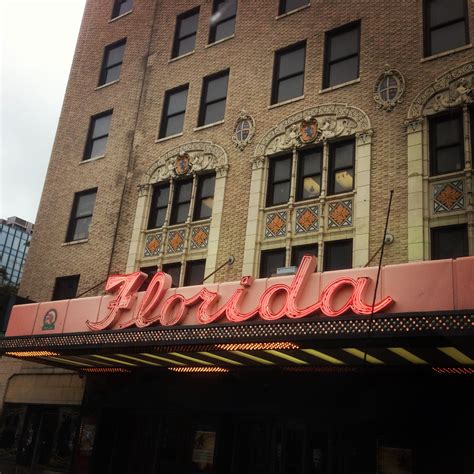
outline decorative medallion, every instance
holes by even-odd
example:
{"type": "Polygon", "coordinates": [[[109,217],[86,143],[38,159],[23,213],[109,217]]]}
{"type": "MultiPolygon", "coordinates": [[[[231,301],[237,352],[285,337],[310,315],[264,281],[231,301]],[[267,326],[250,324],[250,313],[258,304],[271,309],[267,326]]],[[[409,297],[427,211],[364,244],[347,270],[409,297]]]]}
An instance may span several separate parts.
{"type": "Polygon", "coordinates": [[[456,180],[448,183],[436,184],[433,185],[433,209],[434,213],[440,213],[452,211],[461,210],[465,208],[464,189],[464,180],[456,180]]]}
{"type": "Polygon", "coordinates": [[[177,231],[170,231],[168,234],[168,238],[167,253],[175,253],[182,252],[184,248],[185,234],[185,230],[179,230],[177,231]]]}
{"type": "Polygon", "coordinates": [[[175,172],[178,176],[186,174],[190,171],[190,158],[189,154],[182,152],[176,157],[174,171],[175,169],[175,172]]]}
{"type": "Polygon", "coordinates": [[[286,235],[287,217],[287,211],[280,211],[267,214],[266,219],[265,234],[265,238],[283,237],[286,235]]]}
{"type": "Polygon", "coordinates": [[[335,228],[348,226],[352,226],[352,200],[343,200],[338,202],[329,203],[328,222],[328,228],[335,228]]]}
{"type": "Polygon", "coordinates": [[[246,111],[242,110],[239,115],[237,119],[234,127],[234,131],[232,139],[238,149],[243,150],[251,141],[255,132],[255,122],[253,118],[246,111]]]}
{"type": "Polygon", "coordinates": [[[55,328],[55,324],[57,320],[57,313],[55,309],[51,309],[44,315],[43,320],[42,330],[54,330],[55,328]]]}
{"type": "Polygon", "coordinates": [[[319,227],[319,206],[312,206],[310,207],[300,208],[296,210],[296,227],[295,229],[296,233],[301,233],[318,231],[319,227]]]}
{"type": "Polygon", "coordinates": [[[192,229],[191,238],[191,245],[190,243],[191,249],[207,248],[208,244],[209,230],[209,225],[196,227],[192,229]]]}
{"type": "Polygon", "coordinates": [[[401,102],[401,98],[405,90],[405,80],[403,75],[396,69],[391,69],[389,65],[385,65],[384,72],[377,78],[373,97],[379,108],[388,112],[393,110],[396,105],[401,102]]]}
{"type": "Polygon", "coordinates": [[[306,144],[315,141],[318,135],[318,123],[315,117],[307,117],[301,122],[299,130],[299,136],[302,143],[306,144]]]}
{"type": "Polygon", "coordinates": [[[161,248],[162,238],[161,234],[150,234],[146,236],[144,252],[144,256],[147,257],[154,256],[158,255],[161,248]]]}

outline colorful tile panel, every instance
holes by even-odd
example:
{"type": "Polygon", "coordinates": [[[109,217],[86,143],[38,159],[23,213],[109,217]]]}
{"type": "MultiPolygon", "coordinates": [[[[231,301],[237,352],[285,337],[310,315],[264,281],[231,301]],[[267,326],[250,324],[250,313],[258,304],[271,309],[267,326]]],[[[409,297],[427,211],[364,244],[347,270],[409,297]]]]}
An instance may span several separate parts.
{"type": "Polygon", "coordinates": [[[435,184],[433,186],[433,209],[434,213],[441,213],[465,209],[464,184],[464,180],[455,180],[447,183],[435,184]]]}
{"type": "Polygon", "coordinates": [[[174,231],[168,231],[167,249],[167,253],[178,253],[184,251],[185,234],[185,230],[178,230],[174,231]]]}
{"type": "Polygon", "coordinates": [[[161,249],[162,241],[162,234],[147,234],[145,241],[144,253],[144,257],[149,257],[158,255],[161,249]]]}
{"type": "Polygon", "coordinates": [[[319,206],[311,206],[309,207],[300,208],[296,210],[296,224],[295,229],[296,233],[301,233],[318,231],[319,227],[319,206]]]}
{"type": "Polygon", "coordinates": [[[352,204],[352,200],[348,199],[329,203],[328,220],[328,228],[336,228],[348,226],[352,226],[353,221],[352,204]]]}
{"type": "Polygon", "coordinates": [[[208,246],[209,230],[210,228],[208,224],[204,226],[194,227],[191,233],[191,244],[190,242],[191,249],[196,249],[205,248],[208,246]]]}
{"type": "Polygon", "coordinates": [[[280,211],[276,212],[272,212],[266,215],[265,238],[283,237],[286,235],[288,214],[287,211],[280,211]]]}

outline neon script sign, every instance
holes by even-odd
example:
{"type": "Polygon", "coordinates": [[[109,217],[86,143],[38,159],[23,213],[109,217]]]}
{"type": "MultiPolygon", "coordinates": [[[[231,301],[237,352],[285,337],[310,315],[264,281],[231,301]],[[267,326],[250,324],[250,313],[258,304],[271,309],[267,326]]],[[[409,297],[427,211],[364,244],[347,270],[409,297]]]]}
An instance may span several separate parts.
{"type": "MultiPolygon", "coordinates": [[[[306,288],[308,280],[316,267],[316,257],[305,255],[290,285],[278,283],[267,288],[262,294],[256,307],[248,312],[241,311],[241,304],[254,280],[247,275],[240,280],[240,284],[226,303],[218,307],[219,294],[204,287],[191,297],[187,298],[180,294],[176,294],[164,300],[166,292],[171,288],[172,278],[164,272],[157,272],[151,281],[133,318],[120,323],[118,327],[123,328],[135,326],[141,328],[156,324],[171,326],[181,324],[189,307],[198,305],[196,319],[201,324],[208,324],[224,320],[238,323],[258,317],[270,321],[286,318],[299,319],[319,312],[325,316],[334,318],[350,311],[357,315],[370,315],[373,307],[364,301],[363,294],[369,280],[367,277],[352,278],[346,277],[337,279],[326,286],[317,301],[303,308],[299,306],[298,301],[306,288]],[[343,288],[351,290],[342,306],[336,309],[333,305],[335,297],[343,288]]],[[[105,291],[117,295],[108,305],[109,313],[100,321],[86,323],[91,330],[96,331],[111,328],[121,317],[123,311],[132,309],[138,290],[147,276],[141,271],[125,275],[111,275],[107,281],[105,291]]],[[[389,307],[394,301],[388,296],[374,305],[373,312],[377,313],[389,307]]]]}

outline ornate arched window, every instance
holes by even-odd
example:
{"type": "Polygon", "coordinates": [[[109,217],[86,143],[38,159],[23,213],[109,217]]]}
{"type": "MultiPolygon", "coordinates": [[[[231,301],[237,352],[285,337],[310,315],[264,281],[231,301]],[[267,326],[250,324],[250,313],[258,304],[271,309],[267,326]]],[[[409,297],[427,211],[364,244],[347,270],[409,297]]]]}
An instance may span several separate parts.
{"type": "Polygon", "coordinates": [[[210,142],[192,142],[176,148],[165,154],[150,167],[143,177],[139,186],[139,194],[127,266],[127,271],[133,271],[138,268],[147,269],[163,269],[172,275],[175,286],[199,283],[202,278],[216,268],[217,251],[224,196],[225,183],[228,167],[227,156],[223,148],[210,142]]]}
{"type": "Polygon", "coordinates": [[[328,104],[302,111],[289,117],[268,132],[257,144],[252,163],[252,176],[243,273],[264,276],[272,274],[276,267],[298,265],[300,259],[306,252],[318,255],[318,269],[334,269],[365,265],[369,258],[370,173],[372,132],[369,119],[360,109],[341,104],[328,104]]]}
{"type": "Polygon", "coordinates": [[[409,261],[456,257],[474,254],[474,204],[472,199],[473,185],[472,175],[474,128],[474,60],[448,71],[418,94],[410,107],[407,121],[408,195],[408,255],[409,261]]]}

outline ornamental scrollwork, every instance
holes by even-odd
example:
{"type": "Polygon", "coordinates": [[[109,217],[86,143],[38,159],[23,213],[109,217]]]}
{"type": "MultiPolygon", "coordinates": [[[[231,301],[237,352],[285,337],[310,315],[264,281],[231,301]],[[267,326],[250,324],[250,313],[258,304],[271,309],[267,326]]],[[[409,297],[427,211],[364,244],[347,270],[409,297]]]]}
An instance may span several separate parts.
{"type": "Polygon", "coordinates": [[[257,144],[252,162],[253,168],[258,167],[257,157],[264,156],[286,150],[295,149],[305,146],[310,142],[317,143],[322,143],[330,139],[342,136],[353,135],[370,129],[370,121],[367,115],[360,109],[342,104],[328,104],[305,110],[289,117],[268,132],[257,144]]]}
{"type": "Polygon", "coordinates": [[[447,72],[441,76],[422,91],[418,95],[411,104],[408,115],[409,119],[437,113],[467,104],[474,104],[474,61],[470,61],[447,72]]]}
{"type": "Polygon", "coordinates": [[[242,151],[251,141],[255,133],[255,119],[244,110],[242,110],[239,114],[236,120],[232,136],[232,140],[237,148],[242,151]]]}
{"type": "Polygon", "coordinates": [[[405,79],[402,73],[396,69],[392,69],[389,65],[385,65],[384,71],[378,78],[375,85],[373,96],[374,100],[379,108],[388,112],[392,111],[397,104],[401,102],[401,98],[405,91],[405,79]]]}
{"type": "Polygon", "coordinates": [[[227,155],[223,148],[210,142],[192,142],[181,146],[171,150],[159,158],[148,170],[145,174],[141,186],[145,186],[153,183],[170,179],[180,176],[195,174],[207,170],[213,170],[220,176],[224,176],[228,169],[228,164],[227,155]]]}

